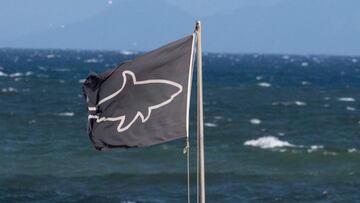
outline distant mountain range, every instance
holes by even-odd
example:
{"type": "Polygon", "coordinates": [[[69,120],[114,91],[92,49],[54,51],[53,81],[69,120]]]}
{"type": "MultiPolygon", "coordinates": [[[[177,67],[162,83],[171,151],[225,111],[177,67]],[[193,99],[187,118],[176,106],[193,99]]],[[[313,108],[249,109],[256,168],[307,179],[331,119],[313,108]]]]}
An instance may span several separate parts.
{"type": "MultiPolygon", "coordinates": [[[[360,1],[354,0],[313,0],[309,1],[287,1],[269,6],[245,6],[230,13],[219,13],[215,15],[202,18],[204,50],[213,52],[280,53],[311,54],[337,54],[360,55],[360,12],[358,12],[360,1]]],[[[79,22],[30,34],[6,41],[0,38],[0,47],[63,48],[100,49],[131,50],[148,50],[154,48],[192,32],[197,18],[185,11],[161,1],[131,0],[103,8],[101,12],[88,17],[84,16],[79,22]]]]}

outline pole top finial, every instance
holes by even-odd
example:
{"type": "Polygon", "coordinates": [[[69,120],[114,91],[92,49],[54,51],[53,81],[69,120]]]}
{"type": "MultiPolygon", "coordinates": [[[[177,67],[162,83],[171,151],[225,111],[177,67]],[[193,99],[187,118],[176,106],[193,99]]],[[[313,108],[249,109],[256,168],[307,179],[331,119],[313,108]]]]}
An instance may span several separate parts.
{"type": "Polygon", "coordinates": [[[201,26],[201,22],[200,21],[196,21],[196,24],[195,31],[199,31],[201,26]]]}

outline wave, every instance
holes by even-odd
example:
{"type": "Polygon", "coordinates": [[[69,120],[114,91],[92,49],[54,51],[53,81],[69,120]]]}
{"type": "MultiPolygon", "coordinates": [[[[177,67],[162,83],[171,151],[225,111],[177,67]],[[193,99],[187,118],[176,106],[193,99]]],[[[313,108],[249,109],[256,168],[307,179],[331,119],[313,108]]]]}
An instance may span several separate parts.
{"type": "Polygon", "coordinates": [[[48,54],[46,57],[49,59],[54,58],[57,56],[53,54],[48,54]]]}
{"type": "Polygon", "coordinates": [[[347,105],[346,110],[351,111],[356,111],[356,108],[354,107],[348,106],[347,105]]]}
{"type": "Polygon", "coordinates": [[[267,149],[283,147],[296,147],[296,145],[294,145],[286,141],[283,141],[273,136],[265,136],[256,139],[245,141],[244,144],[245,146],[249,146],[258,147],[263,149],[267,149]]]}
{"type": "Polygon", "coordinates": [[[17,72],[15,73],[13,73],[8,76],[12,77],[19,77],[23,76],[23,73],[17,72]]]}
{"type": "Polygon", "coordinates": [[[207,127],[217,127],[217,124],[213,123],[205,123],[203,124],[207,127]]]}
{"type": "Polygon", "coordinates": [[[78,82],[82,84],[87,80],[85,79],[79,79],[78,82]]]}
{"type": "Polygon", "coordinates": [[[254,118],[252,119],[250,119],[250,123],[254,125],[262,124],[261,123],[262,121],[260,119],[254,118]]]}
{"type": "Polygon", "coordinates": [[[355,148],[351,148],[347,150],[349,154],[350,153],[355,153],[359,151],[355,148]]]}
{"type": "Polygon", "coordinates": [[[342,97],[338,98],[338,101],[351,102],[355,102],[356,100],[354,98],[350,97],[342,97]]]}
{"type": "Polygon", "coordinates": [[[75,115],[75,113],[73,112],[64,112],[56,114],[59,116],[64,116],[71,117],[75,115]]]}
{"type": "Polygon", "coordinates": [[[301,84],[304,85],[310,85],[311,83],[307,81],[302,81],[301,84]]]}
{"type": "Polygon", "coordinates": [[[309,64],[308,62],[302,62],[301,65],[302,67],[306,67],[310,65],[309,64]]]}
{"type": "Polygon", "coordinates": [[[275,106],[280,106],[278,105],[287,106],[293,105],[300,106],[306,106],[307,104],[306,102],[300,101],[288,101],[286,102],[273,102],[272,105],[275,106]]]}
{"type": "Polygon", "coordinates": [[[1,76],[4,77],[8,76],[9,75],[5,73],[0,71],[0,78],[1,76]]]}
{"type": "Polygon", "coordinates": [[[137,53],[135,52],[129,51],[125,50],[124,50],[120,52],[122,55],[133,55],[137,53]]]}
{"type": "Polygon", "coordinates": [[[84,60],[84,63],[100,63],[104,60],[93,58],[88,59],[84,60]]]}
{"type": "Polygon", "coordinates": [[[2,87],[1,92],[5,93],[8,92],[18,92],[18,90],[17,89],[12,87],[7,87],[9,88],[3,88],[2,87]]]}
{"type": "Polygon", "coordinates": [[[271,84],[270,83],[262,82],[257,84],[259,85],[257,86],[264,87],[271,87],[271,84]]]}
{"type": "Polygon", "coordinates": [[[360,153],[358,149],[354,148],[344,149],[332,150],[326,149],[326,147],[322,145],[310,145],[312,146],[297,145],[287,142],[289,141],[280,140],[279,138],[272,136],[266,136],[255,139],[248,140],[244,142],[244,146],[259,147],[257,148],[266,149],[276,149],[276,151],[280,152],[284,152],[289,151],[285,148],[291,148],[290,152],[295,153],[307,152],[308,153],[313,153],[317,152],[323,154],[321,155],[330,156],[336,156],[340,154],[345,154],[343,153],[351,154],[360,153]]]}

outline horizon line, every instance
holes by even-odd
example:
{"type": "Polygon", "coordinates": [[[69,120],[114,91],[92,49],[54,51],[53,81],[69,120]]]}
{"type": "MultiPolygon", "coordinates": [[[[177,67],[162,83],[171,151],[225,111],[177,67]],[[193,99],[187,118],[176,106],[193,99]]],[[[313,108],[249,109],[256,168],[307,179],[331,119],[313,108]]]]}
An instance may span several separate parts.
{"type": "MultiPolygon", "coordinates": [[[[312,56],[333,57],[360,57],[360,54],[335,54],[313,53],[296,53],[274,52],[223,52],[207,51],[203,51],[204,55],[210,54],[214,54],[235,55],[279,55],[286,56],[284,55],[297,56],[312,56]]],[[[76,48],[40,48],[20,47],[0,47],[0,50],[29,50],[50,51],[82,51],[87,52],[85,51],[92,52],[130,52],[127,54],[123,54],[126,55],[136,55],[148,52],[152,50],[146,50],[138,51],[140,50],[122,49],[124,50],[118,49],[98,49],[76,48]]]]}

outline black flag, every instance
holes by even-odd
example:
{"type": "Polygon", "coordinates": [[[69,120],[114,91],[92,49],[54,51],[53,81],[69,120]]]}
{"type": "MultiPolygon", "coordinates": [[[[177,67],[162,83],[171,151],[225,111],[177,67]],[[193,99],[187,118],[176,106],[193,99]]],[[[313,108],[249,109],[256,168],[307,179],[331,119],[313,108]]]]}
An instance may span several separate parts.
{"type": "Polygon", "coordinates": [[[142,147],[160,143],[188,136],[188,120],[192,71],[194,39],[194,35],[191,35],[149,52],[131,61],[124,63],[113,69],[100,74],[90,74],[82,86],[88,107],[88,132],[91,140],[98,150],[117,147],[142,147]]]}

